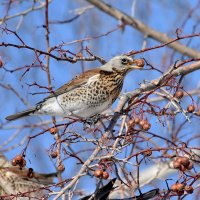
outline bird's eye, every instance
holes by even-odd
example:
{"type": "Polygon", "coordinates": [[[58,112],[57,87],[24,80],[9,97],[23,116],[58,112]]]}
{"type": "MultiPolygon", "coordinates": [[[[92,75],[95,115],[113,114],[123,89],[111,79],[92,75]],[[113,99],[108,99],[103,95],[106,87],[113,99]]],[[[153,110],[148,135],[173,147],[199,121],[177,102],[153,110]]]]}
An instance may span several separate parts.
{"type": "Polygon", "coordinates": [[[124,58],[121,60],[122,65],[123,64],[127,64],[128,63],[128,59],[124,58]]]}

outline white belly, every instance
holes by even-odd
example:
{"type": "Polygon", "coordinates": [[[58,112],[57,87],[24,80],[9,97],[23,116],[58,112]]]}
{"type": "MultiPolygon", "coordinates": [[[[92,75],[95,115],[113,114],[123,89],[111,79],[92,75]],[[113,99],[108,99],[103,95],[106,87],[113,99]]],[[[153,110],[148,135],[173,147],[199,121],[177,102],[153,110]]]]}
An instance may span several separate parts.
{"type": "Polygon", "coordinates": [[[55,116],[64,116],[62,117],[71,116],[75,116],[83,118],[87,118],[102,112],[109,108],[110,107],[112,103],[111,101],[107,101],[98,105],[88,105],[84,102],[80,100],[78,101],[72,101],[67,103],[66,105],[62,103],[62,95],[60,96],[51,98],[46,100],[36,114],[48,115],[55,116]]]}

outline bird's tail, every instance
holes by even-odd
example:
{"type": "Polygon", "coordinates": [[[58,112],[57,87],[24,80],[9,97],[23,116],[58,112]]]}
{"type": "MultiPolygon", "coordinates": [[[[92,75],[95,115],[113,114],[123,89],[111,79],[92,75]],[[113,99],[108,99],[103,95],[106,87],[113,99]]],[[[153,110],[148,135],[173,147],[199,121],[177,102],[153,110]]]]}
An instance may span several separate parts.
{"type": "Polygon", "coordinates": [[[17,113],[6,117],[5,119],[9,121],[15,120],[19,118],[26,117],[24,116],[29,116],[29,115],[34,113],[36,109],[34,108],[32,109],[30,109],[17,113]]]}

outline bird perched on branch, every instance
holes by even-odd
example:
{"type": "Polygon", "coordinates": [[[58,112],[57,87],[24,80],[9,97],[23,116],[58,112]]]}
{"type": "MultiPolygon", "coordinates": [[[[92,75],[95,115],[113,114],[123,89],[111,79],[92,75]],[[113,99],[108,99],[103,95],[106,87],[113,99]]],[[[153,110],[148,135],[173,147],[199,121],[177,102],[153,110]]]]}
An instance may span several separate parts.
{"type": "Polygon", "coordinates": [[[123,84],[124,79],[127,73],[134,69],[141,69],[144,65],[144,61],[141,59],[134,59],[125,55],[121,55],[113,58],[105,64],[98,68],[92,69],[85,72],[77,76],[69,82],[64,85],[58,89],[49,96],[42,101],[36,104],[35,108],[29,109],[6,117],[6,119],[10,121],[23,117],[31,115],[41,115],[62,116],[64,117],[69,116],[73,116],[81,118],[88,118],[100,113],[104,111],[109,108],[119,95],[121,91],[123,84]]]}
{"type": "Polygon", "coordinates": [[[47,194],[48,190],[48,186],[52,185],[54,182],[53,183],[53,178],[57,176],[57,173],[45,174],[41,174],[36,172],[30,171],[31,168],[28,169],[23,167],[24,168],[20,168],[17,166],[13,166],[0,152],[0,199],[9,200],[11,199],[26,200],[41,199],[47,194]],[[47,189],[44,188],[47,187],[47,189]]]}

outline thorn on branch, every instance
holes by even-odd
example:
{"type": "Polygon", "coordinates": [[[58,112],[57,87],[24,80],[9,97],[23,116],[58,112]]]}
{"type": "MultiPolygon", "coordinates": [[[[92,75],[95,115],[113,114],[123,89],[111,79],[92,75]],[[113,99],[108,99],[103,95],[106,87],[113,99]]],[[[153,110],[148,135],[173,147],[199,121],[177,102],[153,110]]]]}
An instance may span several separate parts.
{"type": "Polygon", "coordinates": [[[176,30],[176,35],[177,39],[180,39],[180,36],[178,36],[182,33],[182,29],[178,28],[176,30]]]}

